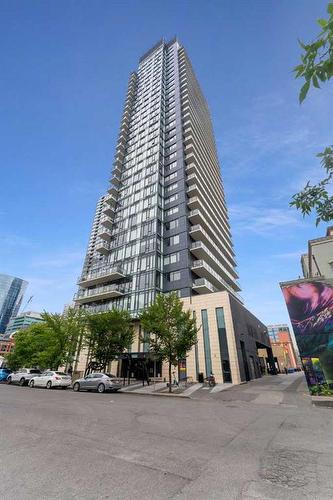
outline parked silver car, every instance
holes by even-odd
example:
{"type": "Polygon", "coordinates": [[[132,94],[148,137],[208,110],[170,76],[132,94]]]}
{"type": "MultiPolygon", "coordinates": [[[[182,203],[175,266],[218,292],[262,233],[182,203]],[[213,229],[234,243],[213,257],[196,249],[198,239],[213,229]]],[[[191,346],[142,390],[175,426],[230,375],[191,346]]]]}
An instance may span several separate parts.
{"type": "Polygon", "coordinates": [[[111,391],[115,392],[119,390],[122,386],[121,381],[114,376],[110,374],[98,373],[92,373],[83,378],[76,380],[73,386],[73,390],[77,392],[82,390],[91,391],[95,390],[100,393],[107,391],[111,391]]]}
{"type": "Polygon", "coordinates": [[[41,374],[41,371],[38,369],[25,368],[21,368],[21,369],[15,372],[10,374],[7,378],[7,382],[8,384],[15,383],[20,385],[21,386],[28,385],[29,382],[32,378],[37,376],[41,374]]]}

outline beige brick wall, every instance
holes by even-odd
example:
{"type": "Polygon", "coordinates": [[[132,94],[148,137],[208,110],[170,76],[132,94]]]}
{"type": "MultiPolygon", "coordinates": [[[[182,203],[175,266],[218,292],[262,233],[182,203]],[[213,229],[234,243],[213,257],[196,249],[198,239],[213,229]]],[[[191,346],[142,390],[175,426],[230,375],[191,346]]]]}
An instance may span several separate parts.
{"type": "MultiPolygon", "coordinates": [[[[212,363],[212,369],[218,384],[223,382],[222,369],[217,326],[216,313],[215,309],[219,307],[223,308],[224,312],[226,332],[228,345],[231,371],[233,383],[237,384],[241,383],[234,331],[228,292],[218,292],[216,293],[199,295],[183,299],[184,308],[195,312],[197,320],[197,326],[200,327],[198,334],[198,350],[199,372],[203,372],[205,376],[207,376],[205,368],[205,360],[201,311],[207,309],[209,335],[212,363]]],[[[189,355],[187,366],[188,366],[187,375],[196,379],[195,366],[194,347],[189,355]]]]}

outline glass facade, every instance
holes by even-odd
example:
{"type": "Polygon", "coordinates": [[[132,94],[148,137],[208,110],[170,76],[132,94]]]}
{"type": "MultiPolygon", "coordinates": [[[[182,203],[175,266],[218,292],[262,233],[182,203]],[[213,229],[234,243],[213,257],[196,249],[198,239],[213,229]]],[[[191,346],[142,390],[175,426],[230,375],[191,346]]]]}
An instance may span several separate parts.
{"type": "Polygon", "coordinates": [[[75,300],[78,305],[95,312],[108,310],[113,307],[129,310],[134,317],[153,302],[157,293],[175,291],[182,297],[220,290],[228,290],[236,296],[239,289],[218,161],[207,107],[184,50],[176,39],[168,43],[161,41],[140,59],[137,71],[130,76],[113,168],[111,183],[107,193],[98,202],[87,253],[75,300]],[[196,216],[191,214],[197,206],[206,222],[201,219],[200,231],[193,231],[196,216]],[[206,191],[211,195],[212,203],[206,204],[206,191]],[[205,278],[204,287],[199,277],[205,278]],[[194,115],[188,110],[196,108],[194,115]],[[196,160],[190,156],[196,152],[196,160]]]}
{"type": "Polygon", "coordinates": [[[22,279],[7,275],[3,274],[0,274],[0,334],[4,334],[8,324],[10,320],[16,316],[19,310],[23,297],[25,291],[28,283],[22,279]]]}

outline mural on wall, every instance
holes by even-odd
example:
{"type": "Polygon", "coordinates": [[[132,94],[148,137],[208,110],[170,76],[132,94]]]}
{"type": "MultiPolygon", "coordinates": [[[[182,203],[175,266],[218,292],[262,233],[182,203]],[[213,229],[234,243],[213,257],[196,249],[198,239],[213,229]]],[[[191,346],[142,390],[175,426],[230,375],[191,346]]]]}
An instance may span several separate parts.
{"type": "Polygon", "coordinates": [[[322,394],[333,395],[333,280],[318,279],[297,280],[280,284],[286,303],[305,373],[309,389],[311,394],[322,394]]]}

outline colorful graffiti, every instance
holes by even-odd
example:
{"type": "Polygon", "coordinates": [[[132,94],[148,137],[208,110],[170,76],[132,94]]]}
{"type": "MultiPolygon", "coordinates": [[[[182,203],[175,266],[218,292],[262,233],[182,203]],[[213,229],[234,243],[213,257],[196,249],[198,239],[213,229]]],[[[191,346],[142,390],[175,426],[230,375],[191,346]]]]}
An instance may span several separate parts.
{"type": "Polygon", "coordinates": [[[299,280],[281,284],[282,291],[285,299],[305,373],[311,394],[333,394],[333,280],[317,279],[310,280],[299,280]]]}

